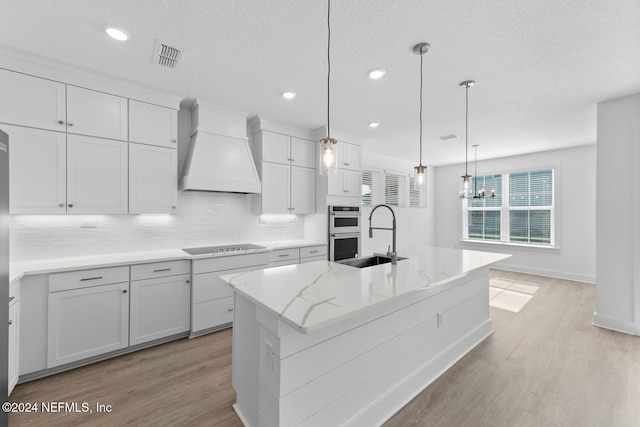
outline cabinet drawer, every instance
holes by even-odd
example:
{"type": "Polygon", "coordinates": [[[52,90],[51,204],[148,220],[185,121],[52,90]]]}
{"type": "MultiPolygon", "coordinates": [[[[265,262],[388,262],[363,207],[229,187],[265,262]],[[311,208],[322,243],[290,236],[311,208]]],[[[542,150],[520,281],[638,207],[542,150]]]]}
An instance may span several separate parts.
{"type": "Polygon", "coordinates": [[[67,290],[77,289],[108,284],[125,282],[129,281],[129,266],[123,266],[121,267],[115,267],[77,271],[62,273],[58,273],[49,275],[49,292],[55,292],[67,290]]]}
{"type": "Polygon", "coordinates": [[[246,267],[253,267],[266,266],[268,262],[268,256],[266,251],[262,253],[246,254],[226,256],[197,260],[193,260],[193,275],[210,272],[246,267]]]}
{"type": "Polygon", "coordinates": [[[234,312],[234,298],[232,297],[225,298],[194,304],[192,316],[192,331],[198,331],[214,327],[233,322],[234,312]]]}
{"type": "Polygon", "coordinates": [[[317,261],[328,261],[327,256],[325,255],[321,255],[321,256],[301,258],[300,261],[301,265],[303,263],[305,263],[317,261]]]}
{"type": "Polygon", "coordinates": [[[296,248],[291,249],[272,250],[269,254],[269,260],[270,264],[276,262],[284,261],[289,260],[294,260],[296,264],[299,260],[300,249],[296,248]]]}
{"type": "Polygon", "coordinates": [[[322,245],[318,246],[304,247],[300,248],[300,258],[313,257],[324,256],[326,259],[327,253],[327,245],[322,245]]]}
{"type": "Polygon", "coordinates": [[[190,273],[190,262],[187,260],[177,260],[179,261],[174,261],[154,263],[135,265],[131,266],[131,281],[140,280],[158,277],[164,277],[190,273]]]}
{"type": "Polygon", "coordinates": [[[200,274],[193,277],[192,296],[193,294],[193,304],[211,300],[233,296],[233,288],[227,283],[220,279],[220,276],[225,275],[231,275],[239,273],[243,273],[252,270],[251,268],[241,268],[237,269],[225,270],[220,271],[200,274]]]}

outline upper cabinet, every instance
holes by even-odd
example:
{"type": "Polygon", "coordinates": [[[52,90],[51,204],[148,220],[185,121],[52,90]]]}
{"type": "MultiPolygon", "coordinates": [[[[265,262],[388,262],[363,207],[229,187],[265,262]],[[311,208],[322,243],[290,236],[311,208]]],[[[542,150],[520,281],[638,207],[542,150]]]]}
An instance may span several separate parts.
{"type": "Polygon", "coordinates": [[[177,148],[177,111],[173,109],[168,108],[133,100],[129,100],[129,141],[132,142],[154,145],[162,147],[173,148],[177,148]]]}
{"type": "Polygon", "coordinates": [[[361,171],[361,147],[357,145],[341,141],[337,142],[338,154],[338,168],[356,171],[361,171]]]}
{"type": "Polygon", "coordinates": [[[77,134],[93,136],[126,141],[128,136],[128,103],[126,98],[68,85],[67,90],[67,132],[77,134]]]}
{"type": "Polygon", "coordinates": [[[0,110],[0,122],[5,123],[52,130],[66,131],[66,97],[65,84],[5,70],[0,70],[0,110]]]}
{"type": "Polygon", "coordinates": [[[283,214],[308,214],[315,213],[316,144],[312,140],[293,135],[303,133],[295,130],[286,128],[267,122],[257,117],[251,121],[254,159],[262,184],[262,193],[257,197],[259,202],[254,205],[258,214],[268,213],[283,214]]]}
{"type": "Polygon", "coordinates": [[[8,133],[11,141],[10,160],[11,182],[11,199],[10,206],[12,214],[44,214],[67,213],[102,214],[129,213],[174,213],[177,205],[177,101],[171,102],[159,95],[147,95],[134,89],[98,82],[91,89],[16,72],[0,69],[0,128],[8,133]],[[121,95],[129,92],[151,102],[145,102],[121,95]],[[105,93],[111,89],[117,94],[105,93]]]}

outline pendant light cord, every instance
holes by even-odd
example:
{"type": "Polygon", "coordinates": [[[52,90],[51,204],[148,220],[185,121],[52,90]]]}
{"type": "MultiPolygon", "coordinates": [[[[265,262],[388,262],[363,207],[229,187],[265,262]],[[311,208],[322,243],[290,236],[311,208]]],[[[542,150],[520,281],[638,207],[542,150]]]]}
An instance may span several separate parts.
{"type": "Polygon", "coordinates": [[[330,139],[330,74],[331,72],[330,55],[331,29],[330,24],[330,12],[331,2],[332,1],[328,0],[327,19],[328,36],[327,53],[328,72],[327,77],[327,138],[330,139]]]}
{"type": "Polygon", "coordinates": [[[420,119],[420,131],[419,135],[420,135],[419,139],[420,143],[419,158],[419,163],[422,167],[421,159],[422,161],[422,144],[423,122],[422,118],[423,108],[423,54],[421,51],[420,56],[420,119]]]}
{"type": "Polygon", "coordinates": [[[466,95],[465,100],[465,175],[468,175],[468,94],[469,84],[467,84],[465,90],[466,95]]]}

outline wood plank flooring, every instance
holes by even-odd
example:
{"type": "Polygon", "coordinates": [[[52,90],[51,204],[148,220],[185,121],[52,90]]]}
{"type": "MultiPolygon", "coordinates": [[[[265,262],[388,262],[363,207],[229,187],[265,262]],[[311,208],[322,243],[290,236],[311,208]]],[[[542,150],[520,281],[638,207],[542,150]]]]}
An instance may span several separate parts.
{"type": "MultiPolygon", "coordinates": [[[[591,325],[594,309],[595,287],[589,284],[501,271],[492,271],[492,275],[534,283],[541,288],[519,314],[491,307],[494,333],[385,423],[386,427],[427,426],[573,426],[640,427],[640,338],[597,328],[591,325]]],[[[10,426],[242,426],[231,407],[236,395],[231,387],[231,329],[191,340],[184,339],[17,386],[11,397],[11,402],[88,402],[92,408],[97,403],[112,405],[111,413],[63,413],[9,414],[10,426]]]]}

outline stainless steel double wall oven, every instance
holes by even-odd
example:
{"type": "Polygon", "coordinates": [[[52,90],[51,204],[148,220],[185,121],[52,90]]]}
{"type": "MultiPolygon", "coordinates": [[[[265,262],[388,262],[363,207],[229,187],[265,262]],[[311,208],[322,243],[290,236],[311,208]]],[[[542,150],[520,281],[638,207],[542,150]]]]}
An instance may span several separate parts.
{"type": "Polygon", "coordinates": [[[359,206],[340,206],[330,205],[328,208],[328,230],[329,252],[329,261],[335,261],[358,257],[361,250],[361,215],[359,206]]]}

